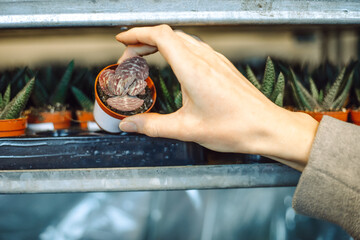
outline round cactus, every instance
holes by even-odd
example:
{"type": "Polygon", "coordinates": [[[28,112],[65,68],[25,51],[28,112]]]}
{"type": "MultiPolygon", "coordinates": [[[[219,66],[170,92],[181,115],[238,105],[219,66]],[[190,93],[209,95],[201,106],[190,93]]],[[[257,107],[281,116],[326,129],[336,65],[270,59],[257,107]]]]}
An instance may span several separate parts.
{"type": "Polygon", "coordinates": [[[141,57],[134,57],[126,60],[118,66],[115,70],[109,69],[104,70],[100,75],[98,81],[99,81],[99,85],[104,94],[108,96],[106,103],[110,106],[117,110],[122,111],[132,111],[137,109],[143,105],[144,100],[135,96],[139,95],[144,94],[147,84],[145,80],[149,75],[149,68],[147,64],[145,59],[141,57]]]}

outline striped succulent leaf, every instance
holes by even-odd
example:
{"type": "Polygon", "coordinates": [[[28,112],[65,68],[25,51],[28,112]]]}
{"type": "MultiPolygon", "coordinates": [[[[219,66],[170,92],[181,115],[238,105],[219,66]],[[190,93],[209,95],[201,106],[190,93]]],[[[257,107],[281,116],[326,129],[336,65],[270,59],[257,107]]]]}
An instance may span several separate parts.
{"type": "Polygon", "coordinates": [[[268,57],[266,63],[264,75],[262,84],[260,89],[263,94],[267,97],[270,98],[270,96],[273,90],[275,81],[275,70],[274,65],[270,57],[268,57]]]}
{"type": "Polygon", "coordinates": [[[178,109],[182,107],[182,92],[180,91],[178,91],[175,96],[174,101],[176,108],[178,109]]]}
{"type": "Polygon", "coordinates": [[[278,77],[277,81],[275,85],[274,90],[271,95],[270,98],[271,101],[276,102],[276,100],[281,93],[282,98],[284,96],[285,82],[285,78],[281,71],[278,77]]]}
{"type": "Polygon", "coordinates": [[[260,84],[252,70],[248,64],[246,67],[246,75],[248,80],[258,89],[262,88],[261,87],[261,84],[260,84]]]}
{"type": "Polygon", "coordinates": [[[305,110],[307,110],[312,111],[316,109],[320,109],[320,107],[317,101],[311,95],[301,83],[297,78],[297,77],[292,69],[291,70],[293,83],[294,83],[295,90],[301,102],[304,109],[305,110]]]}
{"type": "Polygon", "coordinates": [[[290,82],[290,86],[293,94],[293,99],[294,97],[295,104],[299,110],[305,110],[305,107],[303,105],[297,92],[293,82],[290,82]]]}
{"type": "Polygon", "coordinates": [[[316,99],[319,103],[320,102],[319,97],[319,92],[314,81],[312,77],[309,78],[310,86],[310,90],[311,94],[315,100],[316,99]]]}
{"type": "Polygon", "coordinates": [[[22,111],[25,107],[30,96],[34,86],[35,78],[32,78],[25,86],[9,103],[0,114],[0,119],[14,119],[19,118],[22,111]]]}
{"type": "Polygon", "coordinates": [[[173,102],[171,96],[167,87],[162,77],[160,75],[159,78],[160,88],[161,90],[163,95],[163,99],[166,106],[168,112],[174,112],[174,106],[172,106],[173,102]]]}
{"type": "Polygon", "coordinates": [[[66,99],[69,82],[70,82],[74,67],[74,61],[72,60],[68,65],[60,81],[57,86],[56,85],[55,91],[51,97],[50,98],[50,104],[55,105],[58,103],[63,104],[65,103],[65,99],[66,99]]]}
{"type": "Polygon", "coordinates": [[[8,84],[8,85],[5,92],[3,96],[3,103],[5,107],[10,101],[11,89],[11,84],[8,84]]]}
{"type": "Polygon", "coordinates": [[[276,98],[274,102],[275,104],[281,107],[283,107],[283,94],[280,92],[276,98]]]}
{"type": "Polygon", "coordinates": [[[79,89],[73,86],[74,87],[71,87],[72,92],[78,102],[84,111],[89,111],[89,112],[93,110],[94,103],[79,89]]]}
{"type": "Polygon", "coordinates": [[[324,99],[322,103],[322,107],[325,109],[331,109],[331,107],[336,98],[339,94],[340,89],[342,84],[344,80],[345,70],[346,72],[346,67],[344,67],[337,77],[335,81],[326,93],[324,99]]]}
{"type": "Polygon", "coordinates": [[[340,94],[332,104],[330,108],[330,110],[340,110],[344,105],[349,94],[351,86],[352,86],[353,81],[354,69],[350,74],[346,82],[346,84],[344,88],[340,94]]]}

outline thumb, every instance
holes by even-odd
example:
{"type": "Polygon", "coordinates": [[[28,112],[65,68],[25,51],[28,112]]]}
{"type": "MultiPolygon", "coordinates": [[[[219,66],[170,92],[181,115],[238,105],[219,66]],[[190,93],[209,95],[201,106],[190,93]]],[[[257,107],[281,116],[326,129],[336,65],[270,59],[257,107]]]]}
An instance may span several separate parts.
{"type": "Polygon", "coordinates": [[[149,113],[138,114],[133,116],[127,117],[120,122],[119,127],[122,131],[127,132],[136,132],[144,134],[151,137],[156,137],[175,138],[179,139],[181,131],[178,131],[181,129],[179,125],[181,121],[180,122],[176,113],[167,114],[149,113]]]}

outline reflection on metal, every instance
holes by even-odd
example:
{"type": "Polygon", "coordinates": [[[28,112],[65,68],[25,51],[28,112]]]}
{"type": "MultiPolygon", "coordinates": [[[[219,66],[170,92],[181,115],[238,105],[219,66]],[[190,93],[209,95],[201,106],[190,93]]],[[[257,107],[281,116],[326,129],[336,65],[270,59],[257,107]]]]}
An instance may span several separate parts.
{"type": "Polygon", "coordinates": [[[163,167],[121,168],[84,169],[42,170],[12,170],[0,171],[0,193],[33,193],[56,192],[78,192],[101,191],[124,191],[157,190],[194,189],[230,188],[266,187],[283,186],[295,186],[299,180],[300,173],[283,165],[276,163],[265,163],[261,164],[245,164],[223,165],[187,166],[163,167]]]}
{"type": "Polygon", "coordinates": [[[141,2],[129,0],[120,1],[106,0],[78,1],[66,0],[62,1],[50,0],[36,0],[32,1],[17,0],[0,2],[0,28],[54,27],[89,26],[113,26],[146,25],[165,23],[173,25],[207,25],[230,24],[360,24],[360,1],[356,0],[343,1],[339,0],[328,1],[324,0],[310,0],[306,1],[288,0],[264,0],[260,1],[240,0],[226,0],[222,1],[210,0],[193,1],[189,0],[178,1],[158,0],[142,0],[141,2]]]}

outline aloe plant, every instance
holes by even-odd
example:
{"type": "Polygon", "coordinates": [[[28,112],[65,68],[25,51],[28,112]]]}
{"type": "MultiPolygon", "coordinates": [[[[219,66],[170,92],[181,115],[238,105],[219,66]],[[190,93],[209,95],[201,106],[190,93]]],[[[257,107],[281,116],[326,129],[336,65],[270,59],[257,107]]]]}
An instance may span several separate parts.
{"type": "Polygon", "coordinates": [[[72,92],[82,109],[86,111],[91,112],[92,111],[94,106],[94,102],[87,97],[86,94],[81,91],[81,90],[74,86],[71,87],[72,92]]]}
{"type": "Polygon", "coordinates": [[[37,108],[42,109],[42,108],[60,110],[65,108],[66,101],[67,95],[69,88],[70,83],[74,69],[74,61],[71,61],[67,66],[60,80],[56,80],[55,75],[53,70],[50,66],[46,68],[43,74],[39,74],[38,82],[36,81],[34,89],[34,93],[32,94],[31,99],[33,103],[37,108]]]}
{"type": "Polygon", "coordinates": [[[158,95],[156,103],[156,106],[159,112],[166,113],[171,113],[176,111],[182,107],[182,94],[180,85],[177,79],[170,66],[167,66],[159,70],[156,68],[150,68],[150,71],[153,71],[154,80],[157,87],[157,91],[158,95]]]}
{"type": "Polygon", "coordinates": [[[21,113],[25,107],[28,101],[34,87],[35,79],[36,78],[31,78],[33,79],[29,80],[22,90],[19,92],[17,94],[11,101],[9,101],[10,91],[10,83],[8,86],[3,96],[0,95],[1,108],[0,109],[1,113],[0,114],[0,119],[14,119],[19,118],[21,113]]]}
{"type": "Polygon", "coordinates": [[[315,82],[311,76],[308,78],[309,82],[310,90],[307,89],[301,82],[298,77],[292,69],[290,69],[291,80],[290,83],[295,103],[300,110],[317,111],[337,111],[342,109],[346,103],[353,81],[354,72],[351,67],[344,67],[338,74],[332,84],[329,78],[326,85],[322,89],[318,89],[315,82]]]}
{"type": "Polygon", "coordinates": [[[267,57],[266,63],[262,83],[258,80],[249,65],[246,66],[246,75],[249,81],[267,97],[272,101],[279,106],[283,107],[283,103],[285,84],[285,78],[282,72],[280,72],[276,79],[276,74],[274,65],[270,57],[267,57]]]}

